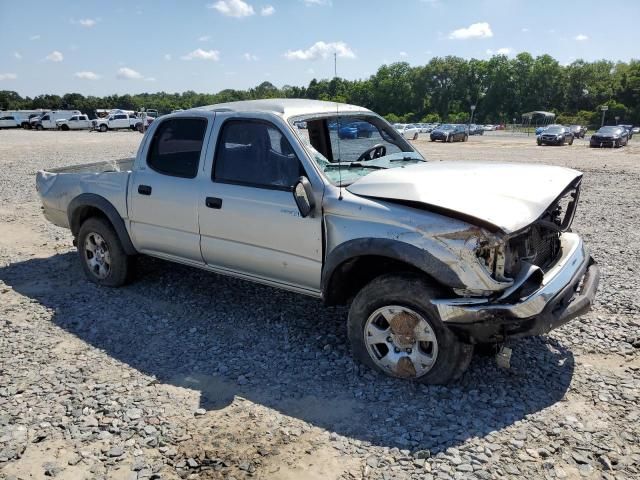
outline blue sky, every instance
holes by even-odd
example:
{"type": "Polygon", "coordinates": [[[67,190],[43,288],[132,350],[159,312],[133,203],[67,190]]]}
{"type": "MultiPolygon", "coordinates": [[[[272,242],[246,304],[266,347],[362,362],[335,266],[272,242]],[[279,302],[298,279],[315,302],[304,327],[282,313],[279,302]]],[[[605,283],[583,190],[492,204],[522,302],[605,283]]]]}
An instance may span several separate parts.
{"type": "Polygon", "coordinates": [[[333,74],[333,52],[338,52],[338,75],[349,79],[369,77],[382,64],[403,60],[419,66],[435,56],[456,55],[466,58],[487,58],[493,53],[515,54],[524,50],[536,55],[548,53],[566,64],[578,58],[624,60],[640,56],[637,20],[640,16],[640,2],[636,0],[560,2],[543,0],[205,0],[22,1],[0,0],[0,90],[7,89],[26,95],[75,92],[97,95],[162,91],[215,92],[225,88],[245,89],[266,80],[278,85],[305,85],[313,78],[330,78],[333,74]],[[616,16],[602,13],[614,7],[616,16]]]}

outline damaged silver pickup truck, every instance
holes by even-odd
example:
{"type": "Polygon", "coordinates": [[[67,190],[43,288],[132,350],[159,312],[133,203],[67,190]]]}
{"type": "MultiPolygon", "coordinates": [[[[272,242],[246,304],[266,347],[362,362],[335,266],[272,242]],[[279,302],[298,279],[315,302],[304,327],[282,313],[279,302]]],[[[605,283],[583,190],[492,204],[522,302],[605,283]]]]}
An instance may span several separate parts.
{"type": "Polygon", "coordinates": [[[599,280],[599,270],[579,236],[570,230],[579,196],[582,174],[572,169],[539,165],[427,161],[380,116],[360,106],[291,99],[250,101],[215,105],[163,116],[153,123],[143,138],[135,159],[90,164],[38,172],[36,184],[48,220],[72,231],[85,275],[96,284],[115,287],[125,284],[131,273],[133,256],[144,254],[321,298],[329,305],[349,304],[348,335],[355,358],[389,375],[430,383],[447,383],[459,377],[469,364],[475,346],[545,333],[590,310],[599,280]]]}

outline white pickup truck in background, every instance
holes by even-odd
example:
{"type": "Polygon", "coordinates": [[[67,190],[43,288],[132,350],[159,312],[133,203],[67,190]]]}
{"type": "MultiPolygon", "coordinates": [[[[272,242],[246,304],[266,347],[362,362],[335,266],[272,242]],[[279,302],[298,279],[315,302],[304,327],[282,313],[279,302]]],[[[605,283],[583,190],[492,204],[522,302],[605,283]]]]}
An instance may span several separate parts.
{"type": "Polygon", "coordinates": [[[134,130],[139,128],[142,123],[141,119],[133,115],[126,113],[114,113],[105,118],[93,120],[93,128],[101,132],[105,132],[109,130],[126,129],[130,129],[134,130]]]}
{"type": "Polygon", "coordinates": [[[73,116],[83,114],[78,110],[59,110],[57,111],[51,111],[46,113],[39,117],[34,117],[31,121],[32,128],[39,130],[50,129],[57,129],[58,127],[56,122],[59,120],[67,119],[73,116]]]}
{"type": "Polygon", "coordinates": [[[88,116],[84,114],[71,116],[69,119],[61,119],[56,121],[57,128],[64,131],[73,130],[89,129],[92,127],[92,123],[88,116]]]}

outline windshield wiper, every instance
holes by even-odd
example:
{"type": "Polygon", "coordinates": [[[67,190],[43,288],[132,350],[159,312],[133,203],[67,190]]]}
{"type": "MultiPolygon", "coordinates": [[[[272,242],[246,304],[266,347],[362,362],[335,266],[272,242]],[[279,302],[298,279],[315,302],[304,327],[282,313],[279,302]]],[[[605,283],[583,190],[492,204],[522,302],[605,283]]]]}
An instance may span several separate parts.
{"type": "Polygon", "coordinates": [[[412,161],[418,161],[416,162],[424,161],[426,161],[425,160],[413,157],[404,156],[406,157],[399,158],[395,158],[390,160],[390,162],[412,161]]]}
{"type": "Polygon", "coordinates": [[[326,165],[325,169],[330,168],[336,169],[343,168],[349,169],[354,168],[377,169],[375,170],[383,169],[387,169],[388,167],[381,166],[377,165],[370,165],[364,164],[360,162],[352,162],[346,165],[338,164],[332,164],[326,165]]]}

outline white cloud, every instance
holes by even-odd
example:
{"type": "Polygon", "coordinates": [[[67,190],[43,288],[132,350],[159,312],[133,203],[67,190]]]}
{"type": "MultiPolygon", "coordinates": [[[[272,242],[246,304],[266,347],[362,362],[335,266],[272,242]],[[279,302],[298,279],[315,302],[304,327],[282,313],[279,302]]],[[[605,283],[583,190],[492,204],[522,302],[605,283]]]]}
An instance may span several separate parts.
{"type": "Polygon", "coordinates": [[[273,6],[269,5],[262,8],[260,14],[263,16],[270,16],[274,14],[275,13],[275,9],[273,6]]]}
{"type": "Polygon", "coordinates": [[[14,73],[0,73],[0,81],[5,80],[13,80],[17,79],[17,75],[14,73]]]}
{"type": "Polygon", "coordinates": [[[126,67],[121,67],[117,72],[116,77],[120,79],[124,79],[128,80],[135,79],[142,79],[143,75],[140,73],[130,68],[126,67]]]}
{"type": "Polygon", "coordinates": [[[172,55],[168,53],[164,55],[164,59],[167,61],[173,60],[172,59],[172,55]]]}
{"type": "Polygon", "coordinates": [[[487,55],[509,55],[513,53],[513,49],[509,47],[504,47],[496,50],[488,49],[486,51],[487,55]]]}
{"type": "Polygon", "coordinates": [[[101,76],[91,71],[79,71],[81,72],[76,72],[74,75],[76,78],[90,80],[98,80],[101,76]]]}
{"type": "Polygon", "coordinates": [[[62,53],[56,50],[55,50],[50,53],[50,54],[46,56],[46,60],[54,62],[59,62],[63,61],[64,57],[62,53]]]}
{"type": "Polygon", "coordinates": [[[18,59],[18,60],[22,59],[22,55],[18,52],[17,51],[13,53],[14,58],[18,59]]]}
{"type": "Polygon", "coordinates": [[[523,27],[521,30],[521,32],[526,33],[530,31],[530,29],[526,27],[523,27]]]}
{"type": "Polygon", "coordinates": [[[34,35],[33,35],[29,37],[29,40],[36,41],[34,40],[38,40],[42,37],[38,34],[34,35]]]}
{"type": "Polygon", "coordinates": [[[205,60],[218,61],[220,57],[220,52],[216,50],[204,50],[199,48],[181,57],[184,60],[192,60],[196,59],[205,60]]]}
{"type": "Polygon", "coordinates": [[[318,41],[306,50],[289,50],[283,55],[290,60],[316,60],[322,58],[327,58],[335,53],[342,58],[356,58],[355,54],[347,44],[343,42],[334,42],[326,43],[322,41],[318,41]]]}
{"type": "Polygon", "coordinates": [[[579,34],[573,38],[577,41],[585,41],[589,39],[589,37],[587,35],[583,34],[579,34]]]}
{"type": "Polygon", "coordinates": [[[239,18],[254,15],[255,12],[252,6],[242,0],[219,0],[216,2],[208,5],[207,7],[216,10],[226,16],[239,18]]]}
{"type": "Polygon", "coordinates": [[[489,38],[493,36],[493,33],[490,26],[488,22],[478,22],[480,23],[475,23],[466,28],[462,28],[452,31],[449,35],[448,39],[468,39],[489,38]]]}
{"type": "Polygon", "coordinates": [[[328,6],[332,5],[331,0],[302,0],[305,5],[308,6],[328,6]]]}
{"type": "Polygon", "coordinates": [[[158,80],[154,77],[148,77],[144,79],[145,81],[150,82],[155,82],[158,80]]]}
{"type": "Polygon", "coordinates": [[[247,61],[257,61],[258,59],[259,58],[255,55],[247,52],[243,54],[243,58],[247,61]]]}
{"type": "Polygon", "coordinates": [[[404,51],[400,51],[402,52],[399,52],[399,56],[404,58],[407,57],[408,57],[408,53],[404,51]]]}
{"type": "Polygon", "coordinates": [[[90,28],[96,25],[96,20],[89,18],[85,19],[81,19],[77,22],[82,26],[88,28],[90,28]]]}
{"type": "Polygon", "coordinates": [[[203,35],[198,38],[198,40],[202,42],[206,42],[210,40],[211,38],[211,36],[207,35],[203,35]]]}

